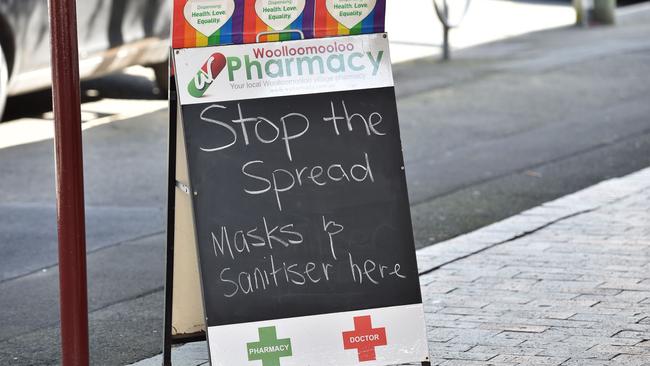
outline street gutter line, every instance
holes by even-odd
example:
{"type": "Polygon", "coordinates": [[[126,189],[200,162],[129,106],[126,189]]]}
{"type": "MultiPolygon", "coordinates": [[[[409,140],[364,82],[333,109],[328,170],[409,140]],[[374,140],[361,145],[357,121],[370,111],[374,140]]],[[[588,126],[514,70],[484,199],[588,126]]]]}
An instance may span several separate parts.
{"type": "MultiPolygon", "coordinates": [[[[478,250],[468,253],[460,255],[457,257],[436,265],[429,269],[419,272],[419,276],[424,276],[442,268],[443,267],[481,253],[498,246],[509,243],[534,234],[559,222],[585,214],[597,211],[604,207],[617,203],[639,193],[650,189],[646,187],[620,197],[618,197],[603,204],[593,207],[568,214],[552,220],[534,228],[530,229],[504,240],[490,244],[478,250]]],[[[525,213],[525,211],[519,214],[520,215],[525,213]]]]}
{"type": "Polygon", "coordinates": [[[419,276],[423,276],[438,270],[443,267],[448,265],[481,253],[490,249],[522,238],[533,234],[561,221],[600,209],[603,206],[597,206],[599,207],[579,211],[553,220],[533,229],[524,232],[516,235],[508,239],[488,245],[476,251],[461,255],[455,258],[437,265],[429,269],[419,272],[419,276]]]}

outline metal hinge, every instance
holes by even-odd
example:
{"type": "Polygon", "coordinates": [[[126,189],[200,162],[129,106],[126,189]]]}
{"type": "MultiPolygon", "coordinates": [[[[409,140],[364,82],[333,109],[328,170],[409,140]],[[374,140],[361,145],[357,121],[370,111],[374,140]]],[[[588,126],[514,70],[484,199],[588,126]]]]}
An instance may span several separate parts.
{"type": "Polygon", "coordinates": [[[185,193],[185,194],[190,195],[191,190],[190,190],[189,186],[179,181],[176,181],[176,187],[178,188],[185,193]]]}

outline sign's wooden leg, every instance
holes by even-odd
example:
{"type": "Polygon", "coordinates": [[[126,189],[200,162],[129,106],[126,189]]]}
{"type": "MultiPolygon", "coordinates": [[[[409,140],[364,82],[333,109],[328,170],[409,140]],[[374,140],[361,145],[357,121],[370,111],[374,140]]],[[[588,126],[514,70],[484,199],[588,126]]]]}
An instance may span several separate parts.
{"type": "Polygon", "coordinates": [[[431,362],[429,361],[424,361],[420,364],[423,366],[431,366],[431,362]]]}

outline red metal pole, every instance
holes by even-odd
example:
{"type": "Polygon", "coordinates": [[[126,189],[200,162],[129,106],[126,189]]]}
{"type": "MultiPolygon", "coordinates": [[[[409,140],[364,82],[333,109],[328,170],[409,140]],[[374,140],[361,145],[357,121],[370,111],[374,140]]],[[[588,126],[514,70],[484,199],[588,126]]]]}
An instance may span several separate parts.
{"type": "Polygon", "coordinates": [[[61,318],[62,366],[85,366],[89,365],[86,260],[83,170],[78,59],[78,53],[75,0],[49,0],[50,19],[54,117],[55,123],[56,184],[59,254],[60,310],[61,318]]]}

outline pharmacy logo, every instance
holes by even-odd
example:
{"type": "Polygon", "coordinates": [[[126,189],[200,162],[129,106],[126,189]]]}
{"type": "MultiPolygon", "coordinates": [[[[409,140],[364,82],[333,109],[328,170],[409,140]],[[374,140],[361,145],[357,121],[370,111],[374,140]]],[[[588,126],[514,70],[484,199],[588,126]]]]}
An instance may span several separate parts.
{"type": "Polygon", "coordinates": [[[262,366],[281,366],[280,358],[292,356],[291,340],[289,338],[277,339],[276,329],[275,325],[270,327],[263,327],[258,329],[259,341],[247,343],[248,360],[251,361],[262,360],[262,366]]]}
{"type": "Polygon", "coordinates": [[[196,98],[202,97],[211,85],[216,77],[219,75],[226,65],[226,57],[221,53],[217,52],[210,56],[191,81],[188,86],[188,91],[190,95],[196,98]]]}
{"type": "Polygon", "coordinates": [[[386,328],[372,328],[371,316],[366,316],[354,317],[354,322],[355,330],[342,332],[343,338],[344,349],[356,349],[358,353],[358,359],[360,362],[376,360],[375,348],[379,346],[387,346],[386,328]]]}

